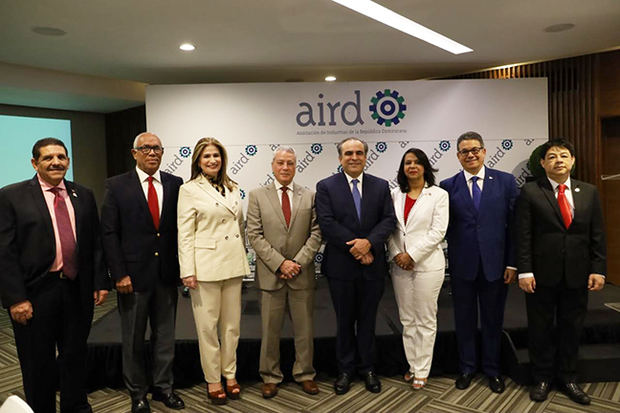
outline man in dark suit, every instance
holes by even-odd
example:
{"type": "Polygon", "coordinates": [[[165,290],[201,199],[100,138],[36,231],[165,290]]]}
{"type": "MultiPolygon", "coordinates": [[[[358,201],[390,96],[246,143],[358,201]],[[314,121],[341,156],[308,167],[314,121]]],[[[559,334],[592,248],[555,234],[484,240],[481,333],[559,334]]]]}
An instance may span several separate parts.
{"type": "Polygon", "coordinates": [[[387,266],[385,254],[385,242],[396,226],[396,219],[387,181],[363,172],[366,164],[367,144],[356,138],[349,138],[340,142],[337,147],[343,173],[335,174],[318,182],[315,202],[320,229],[326,242],[322,271],[327,276],[331,295],[337,318],[337,335],[336,356],[338,361],[339,375],[334,385],[336,394],[345,394],[349,389],[355,370],[364,378],[367,390],[376,393],[381,392],[381,384],[373,369],[375,342],[375,327],[378,304],[383,293],[387,266]]]}
{"type": "Polygon", "coordinates": [[[108,292],[109,284],[103,263],[98,214],[93,194],[90,190],[64,179],[69,166],[69,160],[64,142],[54,138],[45,138],[36,142],[32,151],[32,164],[37,173],[33,179],[6,186],[0,190],[0,292],[3,306],[9,309],[20,363],[26,400],[36,413],[56,412],[55,396],[58,383],[60,388],[60,407],[62,412],[88,413],[93,411],[87,401],[86,384],[86,366],[87,340],[93,315],[93,304],[102,304],[108,292]]]}
{"type": "Polygon", "coordinates": [[[595,186],[569,178],[575,158],[573,144],[563,139],[556,139],[546,143],[540,152],[541,160],[546,176],[524,185],[517,203],[517,256],[520,288],[526,292],[529,340],[529,351],[535,385],[530,392],[530,398],[535,401],[544,401],[547,397],[551,381],[557,373],[561,388],[573,401],[582,404],[590,404],[590,399],[576,383],[576,373],[580,335],[587,308],[588,292],[602,289],[605,282],[606,252],[602,213],[598,192],[595,186]],[[557,346],[553,337],[554,318],[557,328],[557,346]]]}
{"type": "Polygon", "coordinates": [[[460,374],[455,383],[457,389],[464,389],[469,386],[478,368],[478,360],[481,359],[483,373],[487,376],[490,389],[496,393],[502,393],[506,387],[499,369],[502,329],[507,285],[515,280],[516,272],[512,242],[512,233],[515,201],[518,194],[515,178],[510,174],[484,167],[484,162],[486,151],[481,135],[475,132],[466,132],[457,139],[457,156],[463,168],[461,172],[441,182],[440,186],[450,194],[450,219],[447,233],[449,266],[452,286],[460,374]],[[480,359],[477,340],[479,312],[481,329],[480,359]]]}
{"type": "Polygon", "coordinates": [[[184,409],[184,402],[173,391],[173,366],[175,346],[175,326],[179,269],[177,254],[177,201],[182,179],[159,170],[163,149],[160,139],[156,135],[146,132],[137,136],[131,151],[136,163],[136,169],[107,180],[101,220],[105,257],[118,293],[118,305],[121,318],[123,365],[124,380],[132,399],[132,413],[150,412],[150,407],[146,397],[151,383],[153,388],[153,400],[161,401],[168,407],[174,409],[184,409]],[[147,322],[150,318],[152,354],[151,378],[147,377],[144,340],[147,322]]]}

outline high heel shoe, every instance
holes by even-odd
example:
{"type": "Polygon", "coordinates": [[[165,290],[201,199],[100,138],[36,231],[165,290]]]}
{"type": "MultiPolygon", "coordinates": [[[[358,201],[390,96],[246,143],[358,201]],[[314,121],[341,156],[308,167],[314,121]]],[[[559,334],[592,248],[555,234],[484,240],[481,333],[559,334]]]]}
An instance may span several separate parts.
{"type": "Polygon", "coordinates": [[[240,397],[241,388],[239,384],[236,382],[230,386],[227,382],[226,387],[226,393],[229,398],[233,400],[238,400],[240,397]]]}
{"type": "Polygon", "coordinates": [[[227,397],[226,393],[223,388],[223,386],[216,390],[210,391],[209,392],[208,383],[207,386],[207,390],[208,398],[213,404],[218,405],[223,405],[227,403],[227,397]]]}

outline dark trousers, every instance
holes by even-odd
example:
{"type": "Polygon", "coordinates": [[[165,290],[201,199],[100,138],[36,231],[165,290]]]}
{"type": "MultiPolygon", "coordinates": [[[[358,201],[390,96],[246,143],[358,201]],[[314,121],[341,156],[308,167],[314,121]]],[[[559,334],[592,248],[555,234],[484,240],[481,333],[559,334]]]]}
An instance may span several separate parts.
{"type": "Polygon", "coordinates": [[[154,390],[166,393],[172,391],[173,381],[173,367],[175,347],[175,325],[178,294],[175,286],[162,285],[159,281],[152,291],[118,294],[118,306],[121,319],[123,374],[125,384],[133,400],[145,398],[151,383],[154,390]],[[150,338],[153,360],[150,377],[147,373],[145,347],[145,338],[147,321],[150,325],[151,333],[150,338]]]}
{"type": "Polygon", "coordinates": [[[477,371],[480,347],[482,370],[487,376],[496,376],[500,375],[501,335],[502,331],[507,287],[502,278],[491,282],[486,280],[482,271],[482,264],[475,280],[466,280],[454,277],[451,278],[452,293],[454,304],[455,326],[459,359],[459,368],[462,373],[472,373],[477,371]],[[481,343],[478,343],[478,320],[480,316],[481,343]]]}
{"type": "Polygon", "coordinates": [[[529,346],[529,354],[532,366],[532,374],[535,381],[549,381],[557,375],[563,382],[571,382],[576,380],[576,375],[578,356],[578,346],[583,324],[587,310],[588,292],[585,287],[576,289],[568,288],[563,283],[557,286],[549,287],[537,285],[534,294],[526,294],[526,304],[528,320],[529,346]]]}
{"type": "Polygon", "coordinates": [[[339,371],[352,375],[357,370],[361,375],[373,370],[375,350],[375,328],[378,305],[385,287],[384,277],[378,280],[365,280],[361,276],[352,281],[338,280],[328,276],[328,282],[337,320],[336,355],[338,363],[339,371]]]}
{"type": "Polygon", "coordinates": [[[29,295],[33,308],[33,317],[25,326],[12,321],[16,345],[21,368],[26,401],[36,413],[56,413],[56,388],[60,386],[60,410],[64,413],[81,413],[92,412],[87,400],[86,385],[86,359],[87,339],[92,319],[92,307],[87,308],[80,296],[79,286],[77,282],[59,278],[57,274],[49,274],[35,286],[29,295]]]}

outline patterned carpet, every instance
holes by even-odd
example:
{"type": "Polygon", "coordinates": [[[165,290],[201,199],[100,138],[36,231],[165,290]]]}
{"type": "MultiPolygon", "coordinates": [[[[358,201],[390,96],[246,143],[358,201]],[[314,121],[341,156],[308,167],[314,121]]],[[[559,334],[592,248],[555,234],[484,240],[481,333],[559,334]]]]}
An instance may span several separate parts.
{"type": "MultiPolygon", "coordinates": [[[[343,396],[334,395],[332,388],[333,378],[318,375],[320,393],[315,396],[306,395],[296,383],[286,383],[280,386],[278,395],[274,399],[264,400],[261,394],[261,383],[255,382],[243,383],[242,400],[231,401],[225,406],[213,406],[207,401],[204,384],[178,390],[187,407],[181,412],[189,413],[210,412],[249,413],[264,412],[268,413],[285,412],[347,413],[351,412],[398,413],[416,412],[425,413],[437,412],[500,413],[526,412],[547,413],[596,412],[620,412],[620,382],[584,384],[584,389],[593,398],[590,406],[576,405],[560,392],[552,391],[547,401],[543,403],[534,403],[529,400],[527,389],[507,379],[505,392],[498,396],[489,390],[483,377],[476,378],[468,389],[463,391],[454,388],[454,377],[431,377],[426,388],[420,391],[415,391],[399,377],[382,378],[383,389],[379,395],[366,392],[362,381],[356,381],[349,392],[343,396]]],[[[15,394],[24,398],[21,382],[21,376],[11,326],[6,312],[0,312],[0,403],[10,395],[15,394]]],[[[88,395],[95,413],[130,413],[130,398],[125,390],[104,388],[88,395]]],[[[112,294],[105,305],[96,309],[95,320],[116,309],[116,297],[112,294]]],[[[157,401],[151,404],[153,412],[168,413],[175,412],[157,401]]]]}

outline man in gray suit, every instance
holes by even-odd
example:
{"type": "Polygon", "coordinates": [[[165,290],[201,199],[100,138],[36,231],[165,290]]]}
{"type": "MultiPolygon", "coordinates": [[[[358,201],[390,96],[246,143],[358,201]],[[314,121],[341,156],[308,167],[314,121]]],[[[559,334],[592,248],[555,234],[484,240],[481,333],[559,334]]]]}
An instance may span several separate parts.
{"type": "Polygon", "coordinates": [[[312,364],[313,356],[313,316],[315,278],[314,257],[321,244],[321,237],[314,206],[314,193],[293,183],[296,167],[296,155],[292,148],[279,147],[276,151],[271,165],[276,182],[250,192],[247,216],[247,231],[249,240],[257,255],[256,275],[261,294],[262,339],[259,370],[264,383],[262,393],[264,398],[271,398],[277,394],[277,385],[284,379],[280,367],[279,342],[287,301],[295,335],[296,360],[293,367],[293,377],[307,394],[317,394],[319,390],[314,380],[315,372],[312,364]]]}

